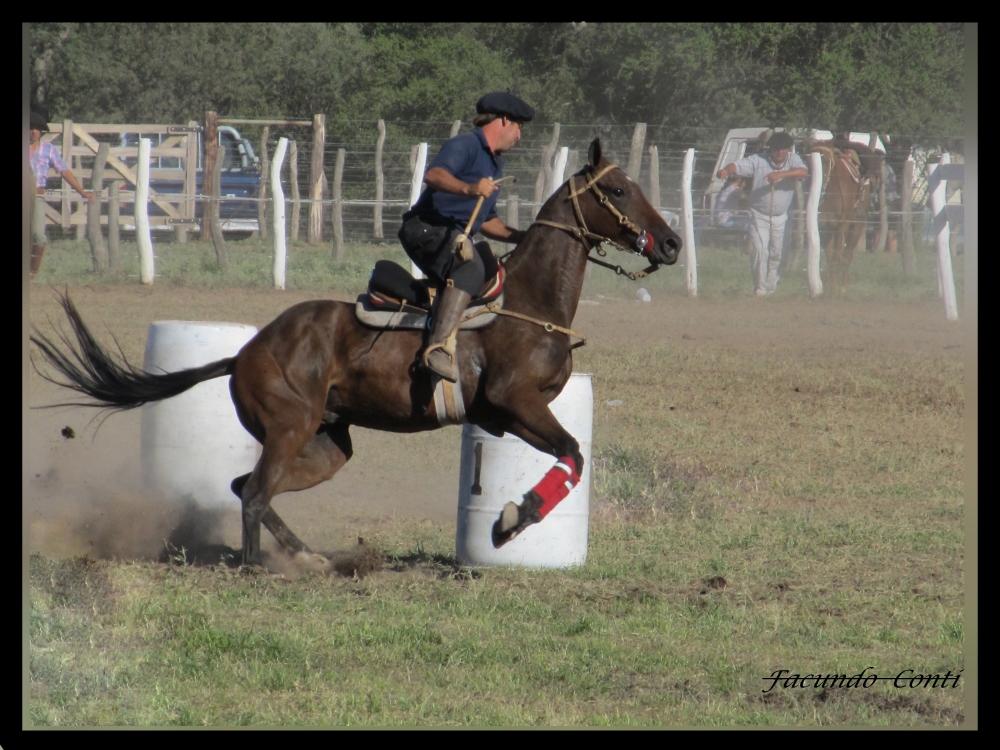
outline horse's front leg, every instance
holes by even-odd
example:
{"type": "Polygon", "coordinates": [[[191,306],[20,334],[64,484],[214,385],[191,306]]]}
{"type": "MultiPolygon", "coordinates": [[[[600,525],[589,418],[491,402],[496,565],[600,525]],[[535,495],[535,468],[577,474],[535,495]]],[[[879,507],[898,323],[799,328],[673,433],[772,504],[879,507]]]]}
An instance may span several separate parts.
{"type": "Polygon", "coordinates": [[[492,540],[495,548],[499,548],[511,540],[529,526],[543,520],[569,493],[580,481],[585,461],[579,449],[578,441],[563,428],[552,414],[541,395],[536,393],[537,401],[529,406],[523,403],[519,405],[517,420],[509,424],[506,429],[538,450],[556,457],[557,462],[536,485],[526,492],[520,505],[512,502],[507,503],[493,527],[492,540]]]}

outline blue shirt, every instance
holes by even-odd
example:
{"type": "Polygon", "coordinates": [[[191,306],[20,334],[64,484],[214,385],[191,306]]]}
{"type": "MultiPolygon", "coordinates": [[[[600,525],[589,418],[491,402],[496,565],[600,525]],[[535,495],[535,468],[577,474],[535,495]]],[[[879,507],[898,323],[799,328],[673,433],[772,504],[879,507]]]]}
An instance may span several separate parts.
{"type": "MultiPolygon", "coordinates": [[[[497,179],[502,178],[503,158],[493,154],[481,129],[477,128],[474,132],[457,135],[445,143],[427,169],[440,167],[462,182],[473,184],[486,177],[497,179]]],[[[430,224],[454,226],[464,230],[479,197],[461,196],[440,192],[428,186],[413,207],[403,215],[403,222],[415,216],[430,224]]],[[[470,234],[478,232],[483,223],[498,216],[496,206],[500,190],[483,201],[470,234]]]]}

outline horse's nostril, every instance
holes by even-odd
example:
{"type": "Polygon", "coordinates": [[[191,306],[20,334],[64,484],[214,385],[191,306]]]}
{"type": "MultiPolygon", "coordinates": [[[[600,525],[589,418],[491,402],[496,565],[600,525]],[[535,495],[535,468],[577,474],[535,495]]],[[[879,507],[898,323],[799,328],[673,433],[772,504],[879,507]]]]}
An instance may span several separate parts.
{"type": "Polygon", "coordinates": [[[676,252],[679,252],[679,244],[676,240],[672,239],[666,239],[665,244],[676,252]]]}

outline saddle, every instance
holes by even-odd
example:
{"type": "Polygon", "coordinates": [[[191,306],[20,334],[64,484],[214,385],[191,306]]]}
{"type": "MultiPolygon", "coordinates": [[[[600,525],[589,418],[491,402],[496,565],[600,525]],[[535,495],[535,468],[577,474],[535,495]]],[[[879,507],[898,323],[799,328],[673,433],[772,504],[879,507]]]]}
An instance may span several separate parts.
{"type": "MultiPolygon", "coordinates": [[[[397,263],[387,260],[376,261],[366,292],[358,296],[355,310],[358,320],[368,327],[380,329],[425,329],[438,290],[426,279],[417,279],[397,263]]],[[[487,280],[479,294],[471,300],[465,313],[470,319],[462,322],[460,330],[481,328],[492,322],[497,314],[485,312],[470,318],[471,313],[476,313],[487,305],[498,304],[502,307],[504,271],[487,243],[481,241],[474,246],[484,264],[487,280]]]]}

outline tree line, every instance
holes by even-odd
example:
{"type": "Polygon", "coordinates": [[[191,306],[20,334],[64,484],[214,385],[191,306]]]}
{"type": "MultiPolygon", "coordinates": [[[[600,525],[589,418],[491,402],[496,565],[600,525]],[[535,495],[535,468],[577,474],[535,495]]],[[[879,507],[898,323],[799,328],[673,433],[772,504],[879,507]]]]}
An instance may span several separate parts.
{"type": "Polygon", "coordinates": [[[927,138],[963,138],[964,36],[962,24],[936,23],[427,23],[268,23],[49,23],[29,24],[32,103],[52,120],[68,118],[81,122],[186,122],[213,108],[223,116],[308,118],[315,113],[327,114],[327,127],[345,140],[367,134],[378,117],[393,122],[405,133],[411,122],[471,120],[475,101],[488,90],[509,90],[536,106],[538,123],[575,122],[611,125],[642,122],[668,129],[674,141],[701,149],[716,146],[727,128],[754,125],[871,131],[893,134],[897,149],[927,138]]]}

